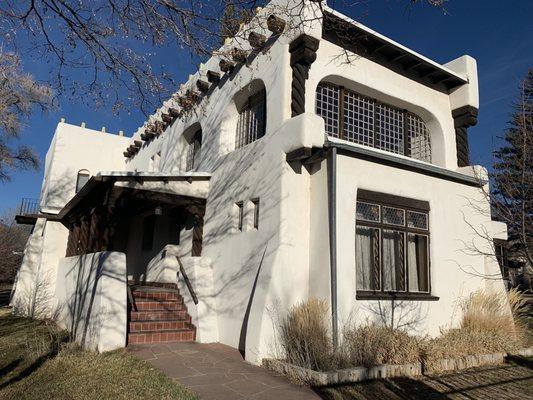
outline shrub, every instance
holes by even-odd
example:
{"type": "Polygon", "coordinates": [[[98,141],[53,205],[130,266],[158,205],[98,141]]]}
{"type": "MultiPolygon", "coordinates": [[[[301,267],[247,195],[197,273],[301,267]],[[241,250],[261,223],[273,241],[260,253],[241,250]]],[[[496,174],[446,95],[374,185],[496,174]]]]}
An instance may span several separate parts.
{"type": "Polygon", "coordinates": [[[507,294],[482,290],[473,293],[465,300],[461,304],[463,315],[461,323],[461,328],[471,331],[490,332],[496,335],[501,335],[508,338],[511,343],[518,344],[523,342],[527,333],[527,320],[526,301],[523,295],[514,288],[507,294]]]}
{"type": "Polygon", "coordinates": [[[328,306],[326,301],[314,298],[312,298],[307,301],[293,306],[289,311],[287,316],[281,321],[280,328],[280,343],[288,362],[302,367],[320,371],[329,369],[333,367],[332,362],[332,341],[329,332],[328,306]]]}
{"type": "Polygon", "coordinates": [[[374,324],[369,324],[358,327],[345,329],[344,336],[343,347],[347,365],[355,366],[364,366],[368,367],[381,364],[405,364],[419,361],[419,340],[412,336],[401,330],[382,325],[374,324]]]}
{"type": "Polygon", "coordinates": [[[425,341],[422,352],[422,356],[430,368],[434,361],[439,359],[460,358],[470,355],[484,354],[513,351],[522,346],[526,339],[528,326],[526,302],[522,294],[513,289],[507,295],[483,290],[477,291],[460,303],[463,314],[459,329],[444,330],[439,337],[425,341]]]}

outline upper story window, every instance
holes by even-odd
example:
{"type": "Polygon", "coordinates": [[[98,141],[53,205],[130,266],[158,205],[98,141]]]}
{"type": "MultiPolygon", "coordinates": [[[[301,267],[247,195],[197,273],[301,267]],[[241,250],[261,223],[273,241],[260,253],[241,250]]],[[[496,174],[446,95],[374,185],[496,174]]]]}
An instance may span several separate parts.
{"type": "Polygon", "coordinates": [[[407,156],[431,163],[431,151],[430,134],[423,120],[413,113],[392,106],[364,96],[340,86],[327,83],[320,83],[317,88],[316,95],[316,113],[324,119],[326,133],[331,136],[356,143],[407,156]]]}
{"type": "Polygon", "coordinates": [[[185,170],[190,171],[194,169],[198,165],[201,148],[202,142],[202,130],[198,129],[187,139],[187,143],[186,166],[185,170]]]}
{"type": "Polygon", "coordinates": [[[394,292],[418,293],[429,293],[430,289],[429,260],[429,206],[427,202],[414,200],[378,193],[359,190],[356,208],[356,285],[358,294],[377,295],[394,292]]]}
{"type": "Polygon", "coordinates": [[[77,175],[76,187],[75,192],[78,193],[81,189],[88,181],[90,178],[90,174],[88,170],[80,170],[77,175]]]}
{"type": "Polygon", "coordinates": [[[264,136],[266,125],[266,92],[263,87],[260,91],[249,97],[240,109],[237,123],[235,147],[238,148],[242,147],[264,136]]]}

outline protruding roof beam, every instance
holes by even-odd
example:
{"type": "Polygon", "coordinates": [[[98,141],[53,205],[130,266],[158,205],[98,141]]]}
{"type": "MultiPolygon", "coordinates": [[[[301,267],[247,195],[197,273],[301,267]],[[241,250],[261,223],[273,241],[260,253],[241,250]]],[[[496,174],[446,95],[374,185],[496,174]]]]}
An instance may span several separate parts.
{"type": "Polygon", "coordinates": [[[207,93],[209,91],[209,87],[210,87],[209,83],[203,80],[198,80],[196,83],[196,85],[199,91],[203,93],[207,93]]]}
{"type": "Polygon", "coordinates": [[[171,117],[174,118],[180,118],[181,116],[181,112],[178,110],[174,108],[169,108],[168,112],[171,117]]]}
{"type": "Polygon", "coordinates": [[[273,33],[278,35],[282,33],[285,29],[286,23],[283,19],[272,14],[267,19],[267,26],[269,30],[273,33]]]}
{"type": "Polygon", "coordinates": [[[219,66],[222,72],[226,73],[230,74],[229,73],[233,72],[234,68],[235,68],[235,64],[227,60],[223,59],[221,59],[219,63],[219,66]]]}
{"type": "Polygon", "coordinates": [[[210,83],[218,83],[220,80],[220,73],[210,70],[208,70],[207,74],[207,78],[210,83]]]}
{"type": "Polygon", "coordinates": [[[123,153],[124,157],[129,158],[130,156],[129,152],[128,151],[124,151],[123,153]]]}
{"type": "Polygon", "coordinates": [[[250,44],[251,47],[257,50],[261,48],[265,45],[266,41],[266,36],[258,33],[256,32],[251,32],[249,35],[248,40],[250,44]]]}
{"type": "Polygon", "coordinates": [[[231,51],[231,56],[233,60],[234,61],[238,63],[246,63],[247,57],[247,53],[245,50],[236,48],[234,47],[231,51]]]}
{"type": "Polygon", "coordinates": [[[162,121],[156,121],[155,124],[155,130],[157,134],[159,134],[163,133],[164,129],[164,125],[162,121]]]}
{"type": "Polygon", "coordinates": [[[162,113],[161,117],[164,123],[171,124],[173,120],[173,119],[170,115],[166,113],[162,113]]]}
{"type": "Polygon", "coordinates": [[[134,146],[137,148],[141,148],[142,146],[142,141],[136,140],[134,142],[134,146]]]}

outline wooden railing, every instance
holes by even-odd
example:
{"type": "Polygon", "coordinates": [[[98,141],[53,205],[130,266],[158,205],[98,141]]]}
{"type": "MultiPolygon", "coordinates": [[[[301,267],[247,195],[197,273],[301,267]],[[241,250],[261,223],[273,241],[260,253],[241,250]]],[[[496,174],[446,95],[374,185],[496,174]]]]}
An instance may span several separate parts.
{"type": "Polygon", "coordinates": [[[181,276],[182,275],[189,292],[193,300],[194,304],[198,304],[198,299],[190,281],[180,258],[176,254],[176,258],[178,262],[180,270],[177,274],[177,280],[179,280],[179,275],[181,272],[181,276]]]}

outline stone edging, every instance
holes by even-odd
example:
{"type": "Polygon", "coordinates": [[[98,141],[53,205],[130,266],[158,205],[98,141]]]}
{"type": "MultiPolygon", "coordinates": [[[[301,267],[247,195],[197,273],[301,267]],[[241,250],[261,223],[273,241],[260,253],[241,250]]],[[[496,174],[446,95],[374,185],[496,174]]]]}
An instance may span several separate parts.
{"type": "Polygon", "coordinates": [[[424,365],[424,363],[416,363],[400,365],[393,365],[389,364],[374,366],[369,368],[363,367],[358,367],[333,371],[321,372],[301,367],[275,359],[263,359],[263,366],[275,372],[286,375],[294,382],[314,386],[325,386],[339,384],[355,383],[371,379],[417,376],[439,372],[452,371],[481,366],[500,364],[504,362],[506,357],[511,356],[533,356],[533,347],[510,353],[500,353],[476,355],[453,359],[444,359],[433,362],[429,365],[424,365]]]}

